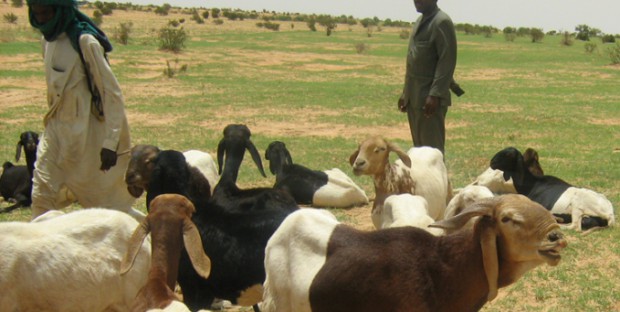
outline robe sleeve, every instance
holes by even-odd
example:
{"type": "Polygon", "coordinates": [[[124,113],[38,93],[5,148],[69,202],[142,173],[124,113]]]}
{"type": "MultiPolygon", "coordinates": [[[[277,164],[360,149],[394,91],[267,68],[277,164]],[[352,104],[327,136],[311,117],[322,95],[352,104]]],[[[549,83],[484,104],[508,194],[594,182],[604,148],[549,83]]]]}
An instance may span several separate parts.
{"type": "Polygon", "coordinates": [[[81,36],[79,42],[86,65],[91,76],[91,81],[96,86],[100,93],[104,115],[105,129],[106,132],[102,147],[113,151],[117,150],[119,143],[122,128],[124,124],[125,113],[124,106],[124,99],[118,82],[112,70],[104,56],[103,48],[97,40],[91,35],[86,34],[81,36]]]}
{"type": "Polygon", "coordinates": [[[434,41],[436,46],[436,50],[438,55],[437,65],[435,71],[434,79],[430,90],[429,95],[439,97],[446,94],[446,90],[449,90],[450,85],[453,80],[453,75],[455,70],[457,57],[457,48],[456,35],[453,23],[448,19],[447,19],[440,22],[437,26],[436,37],[434,41]]]}

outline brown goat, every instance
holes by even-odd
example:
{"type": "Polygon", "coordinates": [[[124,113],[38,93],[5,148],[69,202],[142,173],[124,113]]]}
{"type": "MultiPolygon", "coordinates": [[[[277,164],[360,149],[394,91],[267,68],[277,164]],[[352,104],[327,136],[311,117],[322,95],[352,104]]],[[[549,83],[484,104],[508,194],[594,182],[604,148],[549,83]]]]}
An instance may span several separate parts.
{"type": "Polygon", "coordinates": [[[151,266],[146,285],[139,291],[132,308],[134,312],[143,312],[147,310],[156,308],[160,309],[166,307],[178,299],[173,290],[176,284],[179,262],[184,245],[194,268],[204,279],[209,277],[211,265],[210,259],[204,253],[199,233],[191,219],[192,215],[195,211],[194,205],[184,196],[173,194],[158,195],[152,202],[150,211],[146,218],[135,230],[129,242],[128,250],[121,264],[121,274],[125,273],[132,267],[138,248],[150,232],[152,249],[151,266]]]}
{"type": "Polygon", "coordinates": [[[337,311],[478,311],[486,302],[496,298],[498,289],[515,282],[528,271],[544,263],[555,267],[561,259],[560,252],[567,245],[553,216],[543,207],[521,195],[511,194],[482,200],[471,206],[455,217],[437,222],[433,226],[448,229],[460,228],[473,217],[479,217],[473,229],[465,229],[450,235],[437,237],[413,226],[368,232],[360,231],[338,223],[334,216],[325,211],[303,209],[290,215],[272,237],[267,245],[265,263],[267,275],[262,311],[326,312],[337,311]]]}

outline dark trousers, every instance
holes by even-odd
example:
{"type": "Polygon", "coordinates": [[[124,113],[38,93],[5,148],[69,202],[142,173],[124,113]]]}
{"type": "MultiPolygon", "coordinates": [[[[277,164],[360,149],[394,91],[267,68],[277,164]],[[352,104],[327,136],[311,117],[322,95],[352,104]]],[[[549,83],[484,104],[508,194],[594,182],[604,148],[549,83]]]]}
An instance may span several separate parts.
{"type": "Polygon", "coordinates": [[[423,110],[419,107],[414,107],[410,104],[407,111],[408,119],[413,142],[415,147],[424,146],[429,146],[439,149],[445,155],[445,119],[448,110],[448,106],[440,105],[435,113],[429,118],[425,117],[423,110]]]}

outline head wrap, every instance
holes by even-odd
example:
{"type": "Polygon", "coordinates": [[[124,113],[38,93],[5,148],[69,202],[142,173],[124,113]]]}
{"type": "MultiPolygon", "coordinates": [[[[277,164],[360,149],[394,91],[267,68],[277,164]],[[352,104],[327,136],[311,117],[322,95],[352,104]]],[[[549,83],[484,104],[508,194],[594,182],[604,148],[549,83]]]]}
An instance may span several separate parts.
{"type": "Polygon", "coordinates": [[[79,39],[82,34],[91,34],[97,39],[104,49],[105,52],[110,52],[112,49],[112,45],[103,31],[97,27],[91,19],[77,9],[77,0],[26,0],[29,7],[29,21],[32,26],[40,30],[47,41],[55,41],[59,35],[66,32],[74,49],[80,54],[79,39]],[[39,24],[35,18],[31,8],[32,5],[45,5],[52,6],[55,10],[55,14],[53,19],[44,24],[39,24]]]}

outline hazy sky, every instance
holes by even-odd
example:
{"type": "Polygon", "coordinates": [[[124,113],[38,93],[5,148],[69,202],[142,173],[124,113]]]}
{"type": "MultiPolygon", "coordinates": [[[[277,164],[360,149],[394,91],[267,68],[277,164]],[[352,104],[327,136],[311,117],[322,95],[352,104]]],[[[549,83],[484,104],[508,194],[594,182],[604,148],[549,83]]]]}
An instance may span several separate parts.
{"type": "MultiPolygon", "coordinates": [[[[450,15],[455,23],[467,23],[485,25],[491,25],[501,29],[507,26],[520,27],[533,27],[542,28],[546,32],[551,30],[574,31],[576,25],[584,24],[599,29],[605,33],[620,34],[620,0],[482,0],[438,0],[439,7],[450,15]]],[[[160,5],[164,3],[182,7],[233,8],[262,11],[263,10],[282,12],[311,13],[337,15],[351,15],[357,18],[372,17],[376,16],[381,19],[390,18],[394,20],[413,21],[417,18],[418,14],[415,10],[412,0],[116,0],[123,2],[131,2],[135,4],[153,4],[160,5]]]]}

